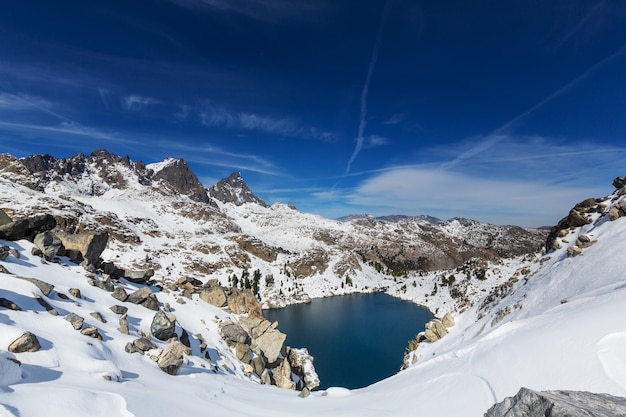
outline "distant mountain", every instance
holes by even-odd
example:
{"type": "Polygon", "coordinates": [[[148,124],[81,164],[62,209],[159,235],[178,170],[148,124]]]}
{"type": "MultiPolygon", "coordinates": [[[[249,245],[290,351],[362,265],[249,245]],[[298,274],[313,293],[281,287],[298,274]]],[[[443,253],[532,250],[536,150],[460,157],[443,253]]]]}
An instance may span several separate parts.
{"type": "Polygon", "coordinates": [[[416,215],[418,216],[401,215],[372,216],[367,214],[354,214],[337,218],[338,221],[346,222],[348,221],[367,218],[373,218],[377,220],[392,222],[398,222],[402,220],[423,220],[429,223],[435,224],[439,224],[443,222],[442,220],[433,216],[427,215],[416,215]]]}
{"type": "Polygon", "coordinates": [[[474,258],[486,260],[534,253],[543,246],[547,232],[532,232],[518,227],[493,225],[464,219],[454,219],[444,222],[430,216],[356,216],[340,221],[300,212],[287,204],[278,203],[270,206],[252,192],[238,171],[206,190],[184,161],[170,158],[149,165],[99,149],[87,156],[82,154],[60,159],[47,155],[35,155],[20,159],[5,154],[0,156],[0,185],[12,198],[0,204],[12,216],[18,218],[46,211],[55,217],[59,228],[71,233],[87,230],[106,230],[111,238],[104,256],[115,256],[120,266],[155,270],[155,276],[169,277],[190,274],[202,280],[215,278],[224,283],[234,274],[255,270],[271,275],[285,287],[260,284],[260,297],[265,305],[282,305],[317,296],[373,290],[388,285],[399,277],[410,274],[455,268],[474,258]]]}

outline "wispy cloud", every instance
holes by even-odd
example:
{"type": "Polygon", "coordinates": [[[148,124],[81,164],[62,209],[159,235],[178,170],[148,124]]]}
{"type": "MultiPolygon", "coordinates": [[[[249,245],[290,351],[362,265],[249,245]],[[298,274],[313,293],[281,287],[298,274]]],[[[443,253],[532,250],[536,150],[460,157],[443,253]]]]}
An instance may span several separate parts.
{"type": "Polygon", "coordinates": [[[280,0],[170,0],[175,3],[188,8],[204,8],[220,12],[240,14],[256,20],[271,22],[286,20],[308,20],[313,19],[321,14],[328,8],[330,3],[326,0],[304,1],[280,0]]]}
{"type": "Polygon", "coordinates": [[[130,95],[121,98],[121,103],[123,108],[128,111],[141,111],[150,105],[159,104],[160,102],[154,98],[137,95],[130,95]]]}
{"type": "Polygon", "coordinates": [[[383,31],[389,7],[389,1],[386,1],[385,6],[379,25],[377,32],[371,57],[369,63],[365,82],[362,89],[360,99],[360,117],[356,141],[356,146],[347,163],[345,171],[346,175],[350,172],[351,166],[362,149],[364,141],[364,131],[367,124],[367,97],[374,70],[378,60],[378,57],[383,35],[383,31]]]}
{"type": "Polygon", "coordinates": [[[363,147],[366,148],[372,148],[389,145],[391,142],[388,138],[377,135],[369,135],[371,136],[364,137],[363,143],[363,147]]]}
{"type": "Polygon", "coordinates": [[[383,124],[388,125],[394,125],[399,124],[405,121],[407,117],[408,116],[404,113],[396,113],[387,119],[387,120],[383,121],[383,124]]]}
{"type": "Polygon", "coordinates": [[[619,50],[597,62],[587,69],[574,79],[552,93],[530,108],[514,117],[493,131],[482,139],[472,148],[467,150],[452,160],[443,164],[443,167],[451,167],[460,163],[465,160],[476,156],[500,142],[507,137],[516,126],[526,118],[551,102],[565,94],[600,69],[622,55],[626,52],[626,43],[619,50]]]}
{"type": "MultiPolygon", "coordinates": [[[[442,218],[461,216],[496,223],[520,224],[526,226],[551,225],[564,216],[573,204],[585,198],[603,196],[611,191],[610,182],[615,176],[620,175],[626,153],[626,147],[600,146],[596,143],[565,141],[539,137],[519,137],[503,136],[499,143],[485,150],[478,156],[452,167],[429,163],[388,167],[375,172],[361,173],[365,178],[350,192],[343,191],[343,198],[337,197],[336,201],[344,201],[353,207],[352,212],[367,210],[372,214],[430,214],[442,218]]],[[[445,152],[455,153],[459,151],[442,147],[429,149],[428,154],[446,157],[445,152]]]]}
{"type": "Polygon", "coordinates": [[[211,127],[221,127],[229,129],[235,129],[247,131],[257,131],[280,136],[322,140],[329,141],[334,139],[335,135],[330,132],[324,131],[312,126],[305,126],[290,118],[281,118],[254,113],[246,112],[231,112],[222,107],[214,105],[210,103],[206,103],[199,112],[200,120],[203,125],[211,127]]]}
{"type": "Polygon", "coordinates": [[[554,47],[555,50],[559,49],[572,40],[576,36],[585,29],[585,27],[589,26],[592,21],[600,15],[602,11],[606,9],[608,3],[604,0],[601,0],[596,3],[592,5],[584,15],[560,38],[554,47]]]}

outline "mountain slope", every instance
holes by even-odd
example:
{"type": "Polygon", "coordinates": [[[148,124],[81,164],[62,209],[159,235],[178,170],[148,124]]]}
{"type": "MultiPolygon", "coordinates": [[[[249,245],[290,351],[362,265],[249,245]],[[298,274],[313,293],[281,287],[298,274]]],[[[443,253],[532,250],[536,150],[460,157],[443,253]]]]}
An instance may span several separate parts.
{"type": "Polygon", "coordinates": [[[340,222],[301,212],[288,205],[279,203],[269,206],[251,191],[239,173],[234,173],[206,191],[184,161],[169,159],[148,165],[98,149],[88,156],[80,154],[62,160],[42,154],[20,159],[5,155],[0,156],[0,191],[8,198],[0,199],[0,206],[16,219],[48,211],[55,217],[60,229],[72,233],[88,230],[105,230],[110,234],[109,244],[102,257],[122,268],[155,271],[155,280],[166,282],[184,276],[192,276],[203,281],[216,278],[225,286],[233,277],[258,270],[267,280],[261,279],[259,294],[265,306],[279,306],[316,297],[375,290],[392,285],[410,274],[455,268],[474,258],[490,260],[505,256],[518,256],[534,252],[543,244],[544,235],[509,226],[498,226],[461,219],[440,224],[427,217],[394,218],[390,221],[366,217],[340,222]]]}
{"type": "MultiPolygon", "coordinates": [[[[0,389],[0,415],[17,416],[62,415],[68,417],[91,415],[149,416],[170,413],[228,416],[324,415],[331,416],[414,416],[417,410],[427,416],[480,416],[494,403],[514,394],[523,386],[536,390],[558,389],[594,391],[626,397],[626,321],[626,278],[624,274],[623,237],[626,232],[625,191],[622,187],[609,197],[595,200],[581,214],[585,224],[563,228],[557,235],[558,248],[542,256],[512,259],[485,264],[482,278],[472,266],[432,274],[458,274],[456,281],[468,281],[484,286],[485,292],[455,316],[456,324],[445,337],[435,342],[422,341],[411,355],[417,361],[401,373],[364,389],[352,391],[335,388],[300,399],[294,392],[260,385],[249,379],[232,351],[219,336],[218,322],[240,318],[200,300],[196,295],[179,305],[176,293],[163,290],[156,293],[163,309],[168,302],[177,320],[177,332],[188,330],[192,352],[176,376],[163,373],[150,358],[167,345],[156,340],[157,348],[145,355],[125,353],[125,344],[141,332],[148,333],[154,312],[138,305],[128,304],[129,325],[133,336],[118,332],[118,316],[107,308],[117,302],[110,293],[90,284],[90,276],[83,268],[62,258],[60,263],[44,263],[31,253],[34,244],[28,241],[0,242],[14,250],[0,264],[14,274],[0,273],[0,296],[20,305],[21,311],[0,307],[0,351],[26,330],[40,335],[41,351],[14,354],[22,364],[22,378],[16,381],[14,373],[0,380],[8,383],[0,389]],[[73,329],[64,317],[71,312],[84,317],[87,325],[98,328],[103,340],[90,338],[73,329]],[[41,288],[17,276],[40,279],[55,286],[47,296],[41,288]],[[59,315],[51,315],[32,293],[47,302],[59,315]],[[202,339],[206,343],[210,358],[202,357],[202,339]],[[81,298],[72,295],[71,288],[80,288],[81,298]],[[90,315],[98,311],[107,323],[90,315]]],[[[19,205],[38,194],[4,182],[2,191],[19,205]]],[[[255,227],[271,228],[278,221],[270,217],[260,225],[261,215],[240,226],[242,231],[253,232],[255,227]]],[[[419,297],[421,287],[409,285],[405,295],[419,297]]],[[[121,279],[119,285],[130,291],[141,286],[121,279]]],[[[432,297],[439,297],[451,287],[444,283],[432,297]]],[[[118,206],[120,201],[112,198],[102,205],[118,206]]],[[[405,280],[425,278],[411,272],[405,280]]],[[[53,205],[50,201],[38,197],[37,203],[53,205]]],[[[85,207],[83,216],[90,216],[91,209],[85,207]]],[[[314,236],[314,231],[304,229],[305,235],[314,236]]],[[[258,213],[268,209],[256,205],[258,213]]],[[[139,211],[142,206],[124,210],[139,211]]],[[[0,369],[15,369],[12,364],[0,369]]]]}

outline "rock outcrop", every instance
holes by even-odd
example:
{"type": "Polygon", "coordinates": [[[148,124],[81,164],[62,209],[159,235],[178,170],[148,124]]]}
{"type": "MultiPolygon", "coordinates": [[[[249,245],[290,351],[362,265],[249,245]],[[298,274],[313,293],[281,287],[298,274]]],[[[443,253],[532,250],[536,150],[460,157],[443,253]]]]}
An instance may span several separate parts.
{"type": "Polygon", "coordinates": [[[225,203],[232,203],[238,206],[248,203],[255,203],[264,207],[269,207],[266,203],[252,192],[242,177],[240,172],[234,172],[228,177],[219,181],[218,183],[209,188],[208,192],[210,197],[225,203]]]}
{"type": "Polygon", "coordinates": [[[43,214],[27,218],[10,222],[0,226],[0,239],[3,239],[13,241],[23,239],[27,239],[32,241],[37,234],[45,231],[52,230],[57,225],[56,220],[51,214],[43,214]]]}
{"type": "Polygon", "coordinates": [[[514,397],[507,397],[501,402],[493,406],[485,413],[484,417],[529,417],[538,416],[561,417],[622,417],[626,415],[626,398],[616,397],[610,395],[576,391],[546,391],[540,392],[522,388],[514,397]]]}

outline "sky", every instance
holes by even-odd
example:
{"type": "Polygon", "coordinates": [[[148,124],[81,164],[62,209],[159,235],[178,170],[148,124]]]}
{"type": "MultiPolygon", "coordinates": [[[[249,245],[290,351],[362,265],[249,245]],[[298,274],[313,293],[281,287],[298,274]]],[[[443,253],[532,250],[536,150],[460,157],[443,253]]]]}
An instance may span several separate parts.
{"type": "Polygon", "coordinates": [[[509,1],[333,0],[32,0],[0,3],[0,150],[21,157],[40,152],[64,157],[101,148],[148,163],[169,157],[184,158],[207,187],[238,170],[256,194],[270,204],[279,201],[331,218],[352,214],[428,214],[444,219],[459,216],[500,224],[533,226],[554,225],[578,200],[610,194],[612,178],[626,174],[626,67],[626,2],[619,0],[513,0],[509,1]]]}

